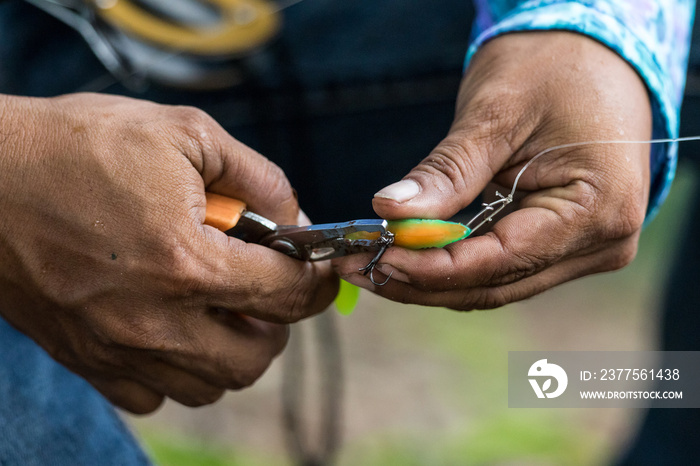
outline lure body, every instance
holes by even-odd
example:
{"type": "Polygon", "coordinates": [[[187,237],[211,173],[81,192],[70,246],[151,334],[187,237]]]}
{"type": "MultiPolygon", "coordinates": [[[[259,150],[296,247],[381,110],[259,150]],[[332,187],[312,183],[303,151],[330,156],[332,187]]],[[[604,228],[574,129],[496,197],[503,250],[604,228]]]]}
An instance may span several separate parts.
{"type": "MultiPolygon", "coordinates": [[[[471,234],[471,229],[460,223],[431,219],[403,219],[388,221],[387,231],[393,234],[393,245],[413,250],[431,248],[440,248],[457,241],[467,238],[471,234]]],[[[345,236],[349,240],[356,240],[360,239],[375,240],[379,238],[379,233],[357,232],[345,236]]]]}
{"type": "Polygon", "coordinates": [[[387,229],[395,235],[393,245],[409,249],[441,248],[456,241],[464,239],[470,235],[471,231],[467,226],[460,223],[429,219],[405,219],[389,221],[387,229]]]}

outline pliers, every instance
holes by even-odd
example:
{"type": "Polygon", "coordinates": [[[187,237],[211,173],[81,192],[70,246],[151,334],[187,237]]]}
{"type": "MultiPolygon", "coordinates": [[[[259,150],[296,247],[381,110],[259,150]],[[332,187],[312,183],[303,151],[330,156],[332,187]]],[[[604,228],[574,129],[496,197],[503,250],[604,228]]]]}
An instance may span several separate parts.
{"type": "Polygon", "coordinates": [[[238,200],[212,193],[206,193],[206,215],[204,223],[215,227],[229,235],[247,242],[261,244],[300,260],[313,261],[325,260],[363,252],[377,252],[388,247],[392,235],[388,230],[388,221],[380,219],[355,220],[341,223],[318,224],[306,226],[290,225],[279,225],[268,219],[246,209],[246,204],[238,200]]]}
{"type": "MultiPolygon", "coordinates": [[[[215,227],[229,235],[247,242],[261,244],[300,260],[313,261],[325,260],[363,252],[376,252],[375,256],[366,266],[358,269],[368,275],[372,283],[380,286],[387,283],[391,275],[383,282],[374,281],[373,271],[387,248],[394,245],[410,249],[418,249],[442,247],[467,237],[475,230],[469,227],[479,216],[466,225],[459,223],[433,219],[409,219],[388,221],[381,219],[370,219],[356,220],[340,223],[333,223],[304,226],[292,225],[278,225],[266,218],[247,210],[245,204],[238,200],[212,193],[206,193],[207,201],[205,223],[215,227]]],[[[487,205],[481,213],[491,212],[491,216],[480,223],[477,228],[492,218],[498,211],[487,205]]]]}

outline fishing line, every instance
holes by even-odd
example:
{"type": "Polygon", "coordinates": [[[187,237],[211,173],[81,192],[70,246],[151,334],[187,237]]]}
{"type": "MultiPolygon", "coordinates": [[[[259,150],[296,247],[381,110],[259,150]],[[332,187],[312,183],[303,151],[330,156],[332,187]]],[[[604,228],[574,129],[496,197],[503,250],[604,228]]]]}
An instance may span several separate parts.
{"type": "Polygon", "coordinates": [[[511,198],[514,195],[520,178],[527,168],[529,168],[537,159],[546,154],[557,150],[588,145],[611,144],[649,144],[670,143],[674,143],[694,141],[700,141],[700,136],[687,136],[689,137],[670,138],[643,140],[598,140],[570,143],[562,144],[545,149],[538,153],[524,165],[516,177],[510,193],[511,198]]]}
{"type": "Polygon", "coordinates": [[[539,152],[528,161],[517,174],[509,194],[505,196],[496,191],[497,200],[490,203],[482,204],[483,209],[465,225],[471,229],[470,236],[476,230],[485,224],[492,221],[494,217],[508,205],[514,201],[514,196],[520,179],[526,170],[537,160],[544,155],[558,150],[589,145],[620,144],[646,144],[675,143],[693,141],[700,141],[700,136],[688,136],[690,137],[669,138],[642,140],[596,140],[567,143],[550,147],[539,152]],[[484,216],[483,220],[475,226],[471,226],[482,216],[484,216]]]}

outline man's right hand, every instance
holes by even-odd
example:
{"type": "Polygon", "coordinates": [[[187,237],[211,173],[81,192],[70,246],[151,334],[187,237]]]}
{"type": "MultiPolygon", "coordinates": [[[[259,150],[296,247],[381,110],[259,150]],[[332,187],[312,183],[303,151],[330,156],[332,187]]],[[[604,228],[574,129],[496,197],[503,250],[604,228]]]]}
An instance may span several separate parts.
{"type": "Polygon", "coordinates": [[[153,412],[167,396],[190,407],[215,402],[226,389],[242,388],[254,382],[286,344],[287,324],[322,311],[335,296],[337,281],[328,264],[301,262],[259,245],[242,243],[204,224],[206,190],[244,200],[252,210],[281,224],[296,224],[300,213],[294,193],[280,168],[231,137],[207,115],[193,108],[163,106],[128,98],[91,94],[79,94],[50,99],[0,97],[0,213],[0,312],[11,323],[48,351],[54,358],[89,381],[112,402],[135,413],[153,412]]]}

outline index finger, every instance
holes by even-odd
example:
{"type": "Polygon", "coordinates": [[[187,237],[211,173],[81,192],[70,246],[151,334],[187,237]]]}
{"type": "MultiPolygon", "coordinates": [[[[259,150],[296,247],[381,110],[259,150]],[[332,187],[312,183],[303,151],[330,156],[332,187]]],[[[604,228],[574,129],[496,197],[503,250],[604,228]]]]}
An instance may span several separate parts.
{"type": "Polygon", "coordinates": [[[181,149],[203,179],[206,190],[238,199],[246,203],[251,210],[270,219],[279,224],[293,224],[297,218],[299,209],[295,193],[281,168],[258,152],[234,138],[212,118],[200,110],[192,108],[180,108],[179,111],[187,137],[181,149]]]}
{"type": "Polygon", "coordinates": [[[257,244],[247,243],[224,235],[211,227],[205,226],[206,248],[203,258],[208,264],[206,275],[206,300],[208,306],[231,309],[266,321],[282,323],[291,323],[323,311],[337,295],[338,279],[327,262],[307,262],[289,257],[280,252],[257,244]]]}

